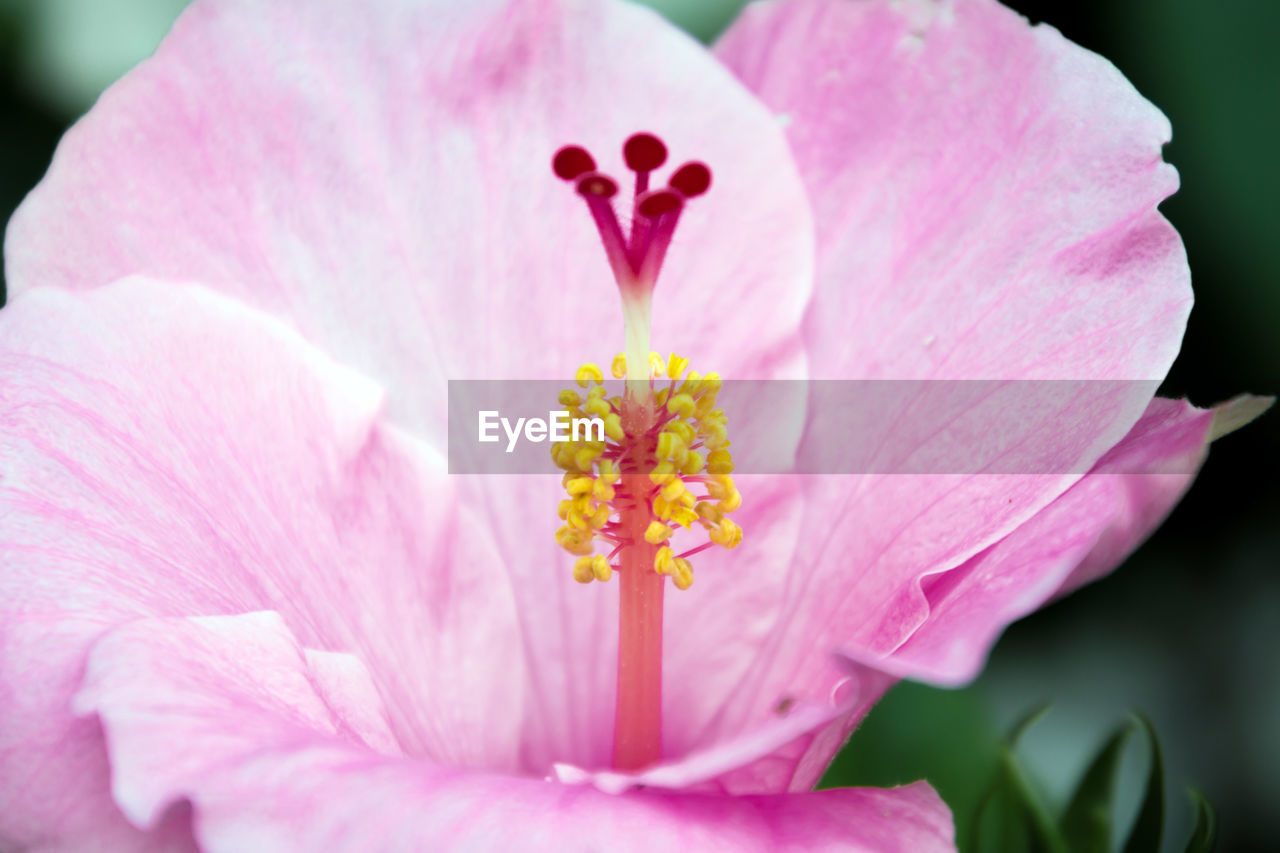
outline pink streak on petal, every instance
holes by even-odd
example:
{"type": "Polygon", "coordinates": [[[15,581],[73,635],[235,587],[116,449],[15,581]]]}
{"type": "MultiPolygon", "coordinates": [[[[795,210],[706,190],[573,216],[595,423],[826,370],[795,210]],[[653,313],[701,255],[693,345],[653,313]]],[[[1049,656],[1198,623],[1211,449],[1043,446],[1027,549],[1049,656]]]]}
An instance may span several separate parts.
{"type": "Polygon", "coordinates": [[[1161,147],[1170,137],[1169,123],[1110,63],[990,0],[900,3],[801,0],[751,5],[716,47],[717,53],[771,109],[787,117],[787,135],[814,205],[819,240],[817,290],[805,324],[814,375],[904,378],[1162,378],[1176,355],[1192,300],[1182,243],[1155,206],[1177,188],[1176,172],[1161,160],[1161,147]]]}
{"type": "MultiPolygon", "coordinates": [[[[674,645],[690,650],[685,660],[671,660],[671,677],[702,691],[687,708],[674,706],[672,716],[695,724],[681,735],[684,749],[699,747],[767,723],[781,700],[814,700],[827,694],[844,673],[830,661],[828,652],[852,643],[884,656],[902,643],[929,618],[929,603],[920,586],[925,577],[956,568],[1018,529],[1081,478],[1084,472],[1128,431],[1129,423],[1145,408],[1148,390],[1140,385],[1103,386],[1088,382],[1066,401],[1059,399],[1049,426],[1071,440],[1056,446],[1048,468],[1061,474],[886,475],[790,477],[785,486],[799,494],[802,508],[792,515],[774,514],[768,501],[760,512],[745,509],[742,523],[763,537],[758,547],[749,537],[733,554],[707,554],[701,576],[723,577],[742,588],[732,593],[715,585],[685,613],[674,609],[668,627],[674,645]],[[796,543],[791,553],[775,525],[790,525],[796,543]],[[699,668],[700,653],[715,663],[699,668]]],[[[995,396],[980,421],[995,423],[1005,399],[995,396]]],[[[773,784],[797,784],[787,768],[769,777],[773,784]]],[[[1016,403],[1031,393],[1025,386],[1006,389],[1016,403]]]]}
{"type": "MultiPolygon", "coordinates": [[[[106,728],[116,775],[115,798],[135,822],[146,823],[177,798],[191,799],[197,836],[204,850],[405,850],[432,847],[477,850],[703,849],[712,844],[735,850],[953,851],[951,822],[945,806],[925,783],[891,790],[848,789],[806,794],[740,798],[690,793],[675,795],[646,791],[613,796],[588,787],[451,770],[380,753],[343,733],[348,719],[336,711],[332,694],[360,697],[363,717],[376,717],[377,698],[363,678],[354,684],[316,679],[305,652],[276,615],[262,613],[206,619],[146,619],[117,629],[95,645],[75,707],[82,713],[97,713],[106,728]],[[174,756],[173,743],[184,743],[182,755],[174,756]]],[[[342,668],[348,677],[360,672],[355,662],[342,668]]]]}
{"type": "MultiPolygon", "coordinates": [[[[1215,410],[1200,410],[1183,401],[1156,399],[1130,433],[1100,460],[1091,472],[1056,501],[1008,537],[953,571],[924,578],[922,587],[930,609],[928,619],[899,647],[887,655],[850,645],[842,651],[860,671],[877,670],[892,678],[908,677],[948,685],[963,684],[977,675],[990,649],[1004,628],[1057,596],[1111,571],[1151,534],[1185,492],[1205,455],[1215,410]]],[[[838,750],[839,742],[811,757],[824,765],[838,750]]]]}
{"type": "Polygon", "coordinates": [[[21,295],[0,314],[0,681],[6,712],[0,756],[0,798],[24,806],[0,812],[0,837],[23,847],[54,826],[68,826],[72,809],[94,810],[90,795],[106,781],[91,728],[66,716],[66,702],[88,643],[114,623],[149,615],[199,615],[274,607],[314,649],[360,651],[385,698],[396,743],[408,753],[469,766],[512,768],[517,764],[524,692],[515,650],[521,647],[509,587],[483,570],[502,565],[472,513],[459,507],[442,465],[429,450],[377,422],[378,387],[321,355],[279,322],[200,288],[131,280],[78,295],[47,288],[21,295]]]}
{"type": "Polygon", "coordinates": [[[72,719],[67,712],[69,698],[77,687],[84,651],[111,624],[86,613],[27,613],[16,617],[4,612],[4,632],[0,639],[0,705],[4,710],[0,738],[0,849],[16,851],[54,849],[120,851],[124,853],[193,853],[197,849],[192,835],[189,809],[177,804],[151,832],[144,832],[129,824],[108,795],[109,764],[100,724],[96,719],[72,719]],[[63,665],[67,660],[76,660],[77,666],[63,665]]]}
{"type": "Polygon", "coordinates": [[[948,684],[961,684],[975,677],[1000,632],[1011,622],[1039,608],[1068,584],[1075,586],[1109,572],[1149,535],[1186,491],[1207,450],[1208,432],[1214,411],[1197,409],[1184,401],[1156,399],[1131,433],[1106,455],[1091,472],[1056,501],[1008,537],[953,571],[924,578],[922,586],[930,608],[929,619],[904,644],[882,658],[849,648],[850,656],[899,675],[948,684]]]}
{"type": "Polygon", "coordinates": [[[637,129],[659,134],[675,156],[704,158],[716,171],[716,187],[684,216],[654,304],[654,341],[731,375],[772,375],[797,366],[799,324],[811,287],[813,237],[808,202],[773,117],[699,45],[646,8],[585,0],[384,4],[377,15],[344,0],[194,2],[152,58],[111,88],[62,141],[49,174],[11,221],[4,252],[12,294],[47,285],[91,287],[134,272],[206,283],[259,308],[290,317],[311,342],[387,386],[389,417],[444,447],[444,379],[466,377],[569,379],[583,358],[607,360],[623,342],[620,306],[594,229],[576,194],[547,172],[548,159],[564,143],[584,144],[614,176],[625,174],[620,146],[637,129]],[[572,305],[573,327],[590,332],[588,350],[566,344],[565,305],[572,305]],[[723,305],[729,283],[741,321],[724,324],[723,305]]]}
{"type": "MultiPolygon", "coordinates": [[[[1158,160],[1168,123],[1108,65],[1043,28],[1035,29],[994,3],[918,4],[798,2],[750,8],[718,48],[721,56],[772,108],[788,117],[787,131],[815,205],[819,234],[818,291],[805,328],[816,375],[909,378],[1160,378],[1175,355],[1190,300],[1181,245],[1153,208],[1176,185],[1172,171],[1158,160]]],[[[840,675],[824,656],[810,649],[852,644],[879,658],[903,643],[931,618],[922,580],[955,569],[1025,525],[1076,483],[1080,474],[1054,476],[816,478],[803,486],[808,535],[792,560],[793,571],[756,596],[758,607],[725,616],[773,623],[759,653],[746,643],[722,653],[739,661],[724,671],[747,673],[697,736],[712,741],[762,724],[778,696],[820,696],[840,675]]],[[[1126,396],[1086,395],[1064,414],[1061,430],[1082,440],[1055,470],[1084,471],[1131,428],[1149,402],[1154,381],[1126,396]]],[[[819,739],[831,745],[796,759],[820,765],[857,720],[838,721],[819,739]]],[[[784,765],[768,784],[804,784],[817,777],[784,765]]]]}

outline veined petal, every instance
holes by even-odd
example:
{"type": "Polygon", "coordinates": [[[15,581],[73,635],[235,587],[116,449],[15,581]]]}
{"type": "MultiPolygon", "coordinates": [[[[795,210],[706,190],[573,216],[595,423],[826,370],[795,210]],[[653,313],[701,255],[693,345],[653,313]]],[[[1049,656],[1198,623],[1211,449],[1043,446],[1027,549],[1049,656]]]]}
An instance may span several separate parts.
{"type": "MultiPolygon", "coordinates": [[[[1176,175],[1159,157],[1169,125],[1108,63],[988,0],[907,3],[799,1],[751,6],[716,48],[722,59],[787,122],[787,134],[813,202],[819,247],[816,293],[804,327],[813,375],[845,378],[1143,380],[1108,398],[1118,388],[1083,384],[1080,405],[1064,409],[1060,434],[1082,439],[1053,469],[1062,475],[815,478],[802,487],[806,524],[818,533],[796,553],[791,574],[774,585],[775,628],[743,669],[748,673],[712,719],[706,737],[766,724],[774,702],[823,694],[844,675],[821,650],[845,644],[880,660],[929,624],[931,604],[920,584],[928,576],[944,577],[1007,538],[1059,500],[1138,420],[1176,353],[1191,299],[1182,245],[1155,206],[1176,187],[1176,175]]],[[[796,762],[819,769],[857,720],[853,714],[817,738],[824,748],[807,747],[796,762]]],[[[782,762],[772,784],[810,785],[818,773],[782,762]]],[[[879,413],[890,423],[912,416],[904,407],[879,413]]]]}
{"type": "Polygon", "coordinates": [[[114,795],[124,812],[138,825],[147,826],[172,803],[185,798],[191,801],[195,834],[204,850],[416,850],[424,847],[527,850],[666,849],[925,851],[953,850],[951,820],[945,806],[925,783],[893,790],[849,789],[796,795],[732,798],[721,795],[636,792],[613,796],[588,787],[454,770],[381,752],[372,741],[387,734],[366,674],[351,660],[319,677],[306,652],[275,614],[259,613],[208,619],[146,619],[117,629],[95,645],[75,708],[99,715],[106,731],[115,776],[114,795]],[[183,755],[174,757],[172,743],[184,743],[183,755]]]}
{"type": "Polygon", "coordinates": [[[787,118],[787,136],[814,206],[819,245],[815,298],[806,319],[806,339],[816,377],[1162,379],[1178,350],[1192,300],[1183,244],[1155,206],[1177,188],[1176,172],[1160,158],[1170,124],[1110,63],[991,0],[841,2],[837,0],[752,4],[717,45],[717,53],[770,108],[787,118]]]}
{"type": "Polygon", "coordinates": [[[1207,451],[1214,411],[1196,408],[1185,401],[1156,399],[1129,435],[1104,456],[1088,475],[1011,535],[954,570],[922,578],[922,589],[929,605],[929,618],[905,642],[886,657],[866,658],[853,649],[851,655],[901,676],[949,684],[962,684],[976,676],[999,633],[1011,622],[1039,608],[1078,573],[1094,580],[1114,568],[1156,528],[1189,487],[1207,451]]]}
{"type": "Polygon", "coordinates": [[[387,386],[389,417],[444,446],[444,380],[451,378],[570,378],[581,359],[609,357],[622,343],[622,316],[607,262],[582,201],[549,173],[550,157],[564,143],[586,144],[607,169],[621,175],[621,143],[638,129],[660,133],[675,157],[704,159],[715,167],[716,189],[686,214],[655,298],[654,345],[675,348],[730,375],[772,375],[796,363],[799,321],[811,290],[813,239],[807,200],[774,117],[702,47],[650,11],[627,3],[568,0],[382,3],[376,11],[342,0],[200,0],[187,10],[154,56],[110,89],[62,141],[49,174],[14,216],[6,240],[6,268],[14,294],[45,284],[87,288],[132,272],[201,282],[293,320],[310,342],[387,386]],[[768,324],[722,322],[729,300],[743,316],[769,317],[768,324]]]}
{"type": "MultiPolygon", "coordinates": [[[[916,579],[926,614],[894,649],[877,645],[881,636],[901,634],[895,612],[868,613],[866,622],[845,628],[857,640],[843,642],[839,651],[854,667],[854,676],[870,699],[848,709],[788,752],[746,765],[727,777],[742,790],[805,789],[813,784],[878,694],[897,678],[908,677],[952,686],[975,677],[1002,629],[1056,596],[1111,571],[1153,531],[1187,490],[1206,454],[1216,418],[1239,411],[1251,418],[1266,407],[1266,401],[1246,397],[1213,410],[1198,409],[1183,401],[1155,399],[1139,423],[1080,480],[1050,505],[994,545],[952,570],[925,574],[916,579]]],[[[791,677],[760,683],[792,686],[800,696],[829,684],[842,668],[799,650],[789,658],[784,647],[775,653],[799,663],[791,677]]],[[[813,616],[801,609],[792,618],[802,625],[813,625],[813,616]]],[[[765,717],[756,724],[765,728],[774,724],[765,717]]]]}
{"type": "Polygon", "coordinates": [[[0,841],[22,848],[61,826],[69,835],[101,832],[92,803],[106,791],[95,725],[70,719],[66,704],[89,643],[116,623],[147,616],[208,615],[266,608],[278,610],[311,648],[358,651],[375,676],[398,741],[407,752],[447,763],[509,768],[517,759],[523,688],[512,655],[519,642],[509,586],[483,574],[500,562],[468,509],[459,506],[438,456],[378,421],[378,386],[323,356],[276,320],[201,288],[133,279],[81,294],[44,287],[19,296],[0,315],[0,695],[6,715],[0,734],[0,841]]]}

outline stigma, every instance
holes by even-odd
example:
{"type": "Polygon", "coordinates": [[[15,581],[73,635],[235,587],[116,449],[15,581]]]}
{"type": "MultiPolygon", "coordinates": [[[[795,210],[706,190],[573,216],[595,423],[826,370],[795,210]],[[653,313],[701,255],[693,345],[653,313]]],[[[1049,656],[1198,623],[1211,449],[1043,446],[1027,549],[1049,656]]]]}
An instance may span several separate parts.
{"type": "Polygon", "coordinates": [[[564,497],[557,510],[563,524],[555,534],[557,544],[576,557],[572,573],[579,582],[608,581],[615,572],[647,571],[668,578],[681,590],[693,585],[692,556],[714,545],[732,549],[742,541],[742,529],[726,516],[739,508],[743,500],[733,482],[726,416],[715,400],[722,384],[717,374],[690,372],[688,360],[673,353],[665,360],[650,349],[651,298],[677,226],[688,203],[709,190],[712,174],[706,165],[692,160],[673,170],[663,187],[651,188],[653,174],[667,162],[667,146],[653,134],[637,133],[623,143],[623,159],[635,177],[629,227],[625,229],[614,206],[619,182],[597,168],[595,159],[582,146],[565,146],[553,155],[553,173],[573,186],[588,208],[621,297],[625,348],[609,365],[612,376],[626,381],[622,393],[609,396],[602,371],[596,364],[583,364],[575,377],[578,388],[561,391],[559,402],[571,418],[596,417],[604,423],[605,439],[559,442],[551,446],[552,459],[563,471],[564,497]],[[697,543],[680,551],[673,543],[691,533],[699,536],[697,543]]]}
{"type": "Polygon", "coordinates": [[[664,188],[650,189],[651,175],[667,161],[667,148],[659,138],[650,133],[637,133],[627,139],[623,147],[623,159],[635,177],[630,229],[625,233],[613,204],[620,187],[613,178],[598,170],[594,158],[583,147],[572,145],[558,149],[552,160],[553,172],[562,179],[571,182],[588,207],[615,278],[624,300],[647,297],[654,287],[682,212],[689,200],[705,193],[711,185],[711,172],[705,164],[695,161],[686,162],[672,173],[664,188]]]}

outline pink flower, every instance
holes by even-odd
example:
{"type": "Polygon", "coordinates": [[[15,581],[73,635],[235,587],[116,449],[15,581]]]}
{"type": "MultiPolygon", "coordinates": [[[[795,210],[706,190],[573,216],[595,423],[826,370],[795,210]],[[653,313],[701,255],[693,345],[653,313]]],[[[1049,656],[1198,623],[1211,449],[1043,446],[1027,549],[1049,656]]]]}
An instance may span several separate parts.
{"type": "Polygon", "coordinates": [[[951,817],[929,786],[808,792],[866,709],[899,676],[956,684],[973,676],[1004,624],[1112,568],[1151,531],[1187,487],[1210,439],[1258,410],[1249,399],[1213,412],[1135,392],[1083,400],[1055,426],[1077,438],[1055,469],[1089,474],[741,478],[743,547],[699,555],[699,584],[666,599],[659,762],[635,772],[612,770],[619,621],[613,583],[579,586],[551,533],[560,484],[548,477],[449,477],[444,466],[444,379],[463,377],[561,378],[622,346],[620,314],[598,238],[578,200],[546,171],[547,158],[564,143],[584,144],[618,175],[617,145],[637,129],[657,131],[672,151],[710,163],[716,186],[684,210],[653,298],[653,340],[729,377],[1160,380],[1175,356],[1192,299],[1181,243],[1155,207],[1177,184],[1160,153],[1168,122],[1105,61],[985,0],[907,3],[800,0],[752,6],[711,54],[646,11],[624,3],[553,0],[459,3],[197,0],[152,58],[125,78],[65,137],[47,177],[13,218],[4,249],[13,298],[0,325],[0,847],[67,849],[335,850],[473,848],[951,849],[951,817]]]}

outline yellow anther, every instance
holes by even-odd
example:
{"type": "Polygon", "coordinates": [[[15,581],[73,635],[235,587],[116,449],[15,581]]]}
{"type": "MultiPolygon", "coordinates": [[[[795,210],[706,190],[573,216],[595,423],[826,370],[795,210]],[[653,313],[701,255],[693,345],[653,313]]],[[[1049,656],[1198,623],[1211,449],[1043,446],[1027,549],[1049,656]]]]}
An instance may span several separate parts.
{"type": "MultiPolygon", "coordinates": [[[[673,380],[656,389],[651,381],[640,400],[662,426],[654,432],[628,434],[622,424],[623,398],[608,396],[600,367],[590,363],[580,366],[574,378],[580,388],[561,390],[558,400],[570,418],[597,417],[604,422],[605,439],[552,442],[549,455],[564,472],[561,483],[568,498],[558,501],[557,514],[563,523],[554,536],[558,545],[576,557],[572,574],[581,583],[611,580],[613,569],[609,557],[594,553],[597,535],[626,560],[629,549],[652,548],[654,571],[670,577],[677,589],[688,589],[693,583],[692,564],[672,550],[675,539],[693,531],[722,547],[733,549],[742,541],[742,529],[726,517],[744,502],[730,475],[734,468],[725,413],[715,399],[724,382],[717,374],[692,371],[688,360],[672,352],[667,359],[650,352],[648,365],[651,378],[667,376],[673,380]],[[629,523],[610,523],[649,509],[639,541],[629,523]],[[633,475],[647,474],[652,487],[633,475]],[[705,486],[705,498],[699,502],[692,489],[701,495],[705,486]],[[629,474],[623,484],[623,464],[629,474]]],[[[625,353],[619,353],[608,366],[614,379],[626,379],[628,363],[625,353]]]]}
{"type": "Polygon", "coordinates": [[[709,495],[713,498],[720,500],[726,499],[735,489],[732,478],[728,475],[716,475],[706,484],[709,495]]]}
{"type": "Polygon", "coordinates": [[[651,521],[645,532],[644,537],[645,541],[653,545],[658,545],[668,540],[673,534],[673,529],[657,520],[651,521]]]}
{"type": "Polygon", "coordinates": [[[602,454],[602,449],[586,446],[575,451],[572,458],[575,466],[580,470],[584,472],[590,471],[594,462],[602,454]]]}
{"type": "Polygon", "coordinates": [[[604,429],[607,436],[617,442],[621,442],[625,439],[626,435],[622,426],[620,413],[610,411],[608,414],[604,415],[604,429]]]}
{"type": "Polygon", "coordinates": [[[717,449],[727,444],[727,430],[723,425],[716,422],[704,423],[704,429],[700,431],[704,436],[704,444],[711,450],[717,449]]]}
{"type": "Polygon", "coordinates": [[[649,476],[650,480],[654,485],[661,486],[667,483],[673,479],[675,475],[675,467],[670,461],[664,460],[655,465],[649,476]]]}
{"type": "Polygon", "coordinates": [[[663,429],[679,436],[686,446],[690,446],[695,442],[697,435],[697,431],[689,422],[682,420],[675,420],[666,425],[663,429]]]}
{"type": "Polygon", "coordinates": [[[558,544],[567,551],[572,554],[582,555],[591,553],[593,536],[591,533],[566,526],[558,530],[555,537],[558,544]]]}
{"type": "Polygon", "coordinates": [[[575,380],[580,387],[586,388],[593,382],[599,385],[603,382],[603,374],[600,368],[594,363],[587,363],[580,366],[575,373],[575,380]]]}
{"type": "Polygon", "coordinates": [[[615,491],[614,487],[603,479],[598,479],[594,481],[591,493],[593,498],[597,501],[603,503],[610,501],[615,497],[615,491]]]}
{"type": "Polygon", "coordinates": [[[561,469],[566,469],[566,472],[572,474],[572,470],[573,466],[571,457],[566,455],[561,445],[557,444],[551,444],[551,457],[554,464],[561,469]]]}
{"type": "Polygon", "coordinates": [[[678,506],[672,508],[670,512],[670,519],[686,529],[689,529],[692,523],[697,520],[698,516],[694,511],[685,506],[678,506]]]}
{"type": "Polygon", "coordinates": [[[672,352],[667,363],[667,375],[673,380],[678,380],[684,371],[688,366],[689,360],[672,352]]]}
{"type": "Polygon", "coordinates": [[[725,518],[720,521],[718,526],[709,531],[709,538],[716,544],[729,549],[733,549],[741,542],[742,536],[741,528],[729,519],[725,518]]]}
{"type": "Polygon", "coordinates": [[[668,411],[681,417],[687,418],[694,414],[695,407],[695,403],[692,397],[688,394],[680,393],[670,398],[665,405],[668,411]]]}
{"type": "Polygon", "coordinates": [[[718,448],[710,452],[707,458],[707,471],[712,474],[717,475],[726,475],[732,473],[734,466],[730,451],[724,448],[718,448]]]}
{"type": "Polygon", "coordinates": [[[663,377],[665,370],[665,360],[656,352],[650,351],[650,372],[653,377],[663,377]]]}
{"type": "Polygon", "coordinates": [[[687,559],[679,558],[674,558],[675,568],[673,574],[673,581],[675,586],[681,590],[687,590],[693,585],[693,573],[691,564],[687,559]]]}
{"type": "Polygon", "coordinates": [[[665,430],[659,433],[655,450],[657,455],[661,459],[669,459],[678,462],[687,457],[687,449],[683,440],[672,432],[665,430]]]}
{"type": "Polygon", "coordinates": [[[685,460],[680,466],[681,473],[688,476],[693,476],[699,474],[704,470],[705,464],[702,454],[696,451],[691,451],[687,453],[685,460]]]}
{"type": "Polygon", "coordinates": [[[591,583],[596,577],[593,567],[594,556],[581,556],[575,561],[573,571],[573,576],[576,581],[584,584],[591,583]]]}
{"type": "Polygon", "coordinates": [[[600,397],[590,397],[582,407],[583,412],[588,415],[603,418],[611,413],[611,408],[608,402],[600,397]]]}
{"type": "Polygon", "coordinates": [[[571,507],[568,513],[567,521],[570,527],[576,530],[584,531],[590,528],[590,517],[583,509],[576,505],[571,507]]]}
{"type": "Polygon", "coordinates": [[[680,500],[686,491],[683,481],[677,478],[673,478],[664,485],[661,490],[661,497],[668,502],[674,502],[680,500]]]}
{"type": "Polygon", "coordinates": [[[721,500],[718,504],[718,508],[725,513],[731,513],[740,507],[742,502],[742,497],[740,492],[735,488],[729,496],[721,500]]]}
{"type": "Polygon", "coordinates": [[[713,525],[718,525],[723,516],[723,511],[717,505],[704,501],[696,504],[694,511],[697,516],[709,522],[713,525]]]}
{"type": "Polygon", "coordinates": [[[594,482],[591,477],[579,476],[568,480],[564,485],[567,492],[572,498],[591,493],[593,490],[594,482]]]}

